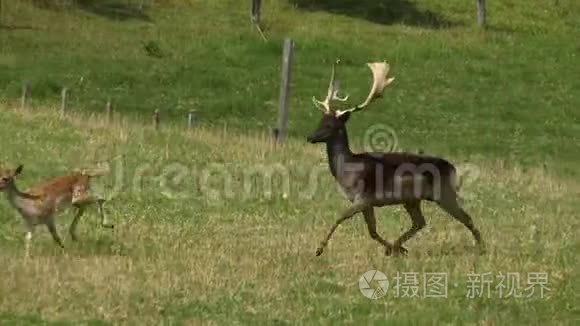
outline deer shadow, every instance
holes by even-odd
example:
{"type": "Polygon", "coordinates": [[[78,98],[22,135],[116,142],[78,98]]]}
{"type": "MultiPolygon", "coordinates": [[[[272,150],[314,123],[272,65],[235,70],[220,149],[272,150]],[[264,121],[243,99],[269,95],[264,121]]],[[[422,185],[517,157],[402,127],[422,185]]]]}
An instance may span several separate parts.
{"type": "Polygon", "coordinates": [[[145,6],[136,4],[129,1],[117,0],[77,0],[67,5],[59,4],[59,2],[51,0],[32,0],[32,3],[39,8],[56,10],[60,10],[69,8],[78,9],[113,20],[118,20],[122,21],[131,20],[138,20],[150,22],[151,18],[145,12],[145,6]]]}
{"type": "Polygon", "coordinates": [[[429,10],[421,10],[414,5],[410,0],[289,0],[290,3],[301,10],[314,11],[326,11],[332,13],[366,20],[377,24],[388,25],[399,23],[407,25],[417,26],[436,29],[440,29],[459,25],[459,22],[453,22],[434,12],[429,10]]]}

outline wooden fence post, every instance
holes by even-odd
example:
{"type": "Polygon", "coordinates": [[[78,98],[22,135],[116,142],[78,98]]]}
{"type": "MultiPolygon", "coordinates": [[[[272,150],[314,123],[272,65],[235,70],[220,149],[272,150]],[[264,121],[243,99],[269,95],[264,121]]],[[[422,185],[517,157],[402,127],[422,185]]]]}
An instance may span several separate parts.
{"type": "Polygon", "coordinates": [[[30,83],[27,81],[25,81],[23,85],[21,103],[21,107],[22,109],[26,108],[30,95],[30,83]]]}
{"type": "Polygon", "coordinates": [[[112,104],[110,96],[107,100],[105,109],[106,113],[106,117],[108,125],[110,122],[111,124],[112,116],[112,104]]]}
{"type": "Polygon", "coordinates": [[[486,1],[484,0],[476,0],[477,4],[477,17],[478,25],[481,27],[485,27],[486,23],[486,1]]]}
{"type": "Polygon", "coordinates": [[[256,28],[265,42],[267,39],[261,28],[261,0],[252,0],[251,15],[251,19],[252,23],[256,28]]]}
{"type": "Polygon", "coordinates": [[[272,133],[273,141],[274,145],[276,145],[278,141],[279,137],[279,129],[277,128],[272,128],[272,133]]]}
{"type": "Polygon", "coordinates": [[[65,115],[67,110],[68,94],[68,90],[65,86],[62,90],[61,95],[61,115],[63,116],[65,115]]]}
{"type": "Polygon", "coordinates": [[[156,109],[154,113],[153,118],[154,126],[155,130],[157,130],[159,129],[160,119],[160,114],[158,109],[156,109]]]}
{"type": "Polygon", "coordinates": [[[284,43],[282,67],[282,76],[279,101],[279,109],[277,141],[284,141],[287,131],[288,107],[291,77],[292,60],[293,56],[294,41],[290,38],[286,38],[284,43]]]}
{"type": "Polygon", "coordinates": [[[196,111],[194,110],[190,110],[188,113],[188,127],[189,129],[193,128],[194,123],[195,119],[195,115],[196,111]]]}
{"type": "Polygon", "coordinates": [[[261,0],[252,0],[251,15],[253,25],[254,24],[260,25],[261,4],[261,0]]]}

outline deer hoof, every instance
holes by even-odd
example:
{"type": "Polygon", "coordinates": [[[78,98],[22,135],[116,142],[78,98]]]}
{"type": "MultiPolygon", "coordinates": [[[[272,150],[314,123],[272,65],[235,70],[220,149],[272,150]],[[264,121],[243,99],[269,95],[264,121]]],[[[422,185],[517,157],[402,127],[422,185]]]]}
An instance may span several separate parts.
{"type": "Polygon", "coordinates": [[[316,252],[316,256],[320,256],[323,252],[323,248],[319,248],[321,247],[317,248],[316,252]]]}
{"type": "Polygon", "coordinates": [[[403,246],[399,246],[395,248],[395,255],[397,256],[402,255],[406,255],[408,254],[408,250],[404,247],[403,246]]]}
{"type": "Polygon", "coordinates": [[[487,249],[485,245],[481,244],[477,246],[478,252],[481,255],[485,255],[487,253],[487,249]]]}
{"type": "Polygon", "coordinates": [[[105,228],[114,229],[114,225],[112,224],[103,224],[102,227],[105,228]]]}
{"type": "Polygon", "coordinates": [[[387,256],[388,256],[395,255],[393,256],[406,255],[408,252],[408,250],[402,246],[398,245],[400,246],[392,246],[387,248],[385,254],[387,256]]]}

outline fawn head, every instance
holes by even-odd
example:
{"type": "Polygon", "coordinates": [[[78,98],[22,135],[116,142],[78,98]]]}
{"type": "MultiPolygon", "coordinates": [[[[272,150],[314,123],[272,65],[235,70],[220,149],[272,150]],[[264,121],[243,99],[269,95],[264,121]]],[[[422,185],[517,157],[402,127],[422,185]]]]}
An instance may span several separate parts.
{"type": "Polygon", "coordinates": [[[5,189],[14,182],[14,178],[21,173],[23,169],[23,165],[19,165],[16,169],[0,169],[0,191],[2,191],[5,189]]]}
{"type": "Polygon", "coordinates": [[[386,87],[393,82],[395,78],[387,78],[390,67],[386,62],[376,62],[366,63],[371,70],[373,75],[373,82],[369,94],[364,102],[353,107],[348,108],[344,110],[339,110],[332,105],[331,101],[336,101],[344,103],[348,100],[349,95],[342,97],[338,96],[339,90],[339,84],[335,77],[335,65],[340,62],[338,60],[332,65],[330,81],[326,98],[322,102],[313,97],[313,104],[324,113],[317,128],[311,135],[307,137],[307,142],[314,143],[327,142],[343,131],[348,120],[351,114],[360,110],[368,106],[374,100],[381,97],[386,87]]]}

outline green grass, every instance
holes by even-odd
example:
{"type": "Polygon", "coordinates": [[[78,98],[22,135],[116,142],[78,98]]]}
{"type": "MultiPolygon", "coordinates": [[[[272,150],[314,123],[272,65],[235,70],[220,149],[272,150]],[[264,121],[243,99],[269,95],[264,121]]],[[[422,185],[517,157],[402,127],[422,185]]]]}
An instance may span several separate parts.
{"type": "MultiPolygon", "coordinates": [[[[67,248],[61,252],[41,227],[34,236],[31,259],[24,259],[21,221],[4,198],[0,203],[0,324],[257,324],[328,324],[365,322],[371,324],[543,324],[572,325],[578,318],[578,234],[580,138],[578,43],[580,4],[576,1],[489,1],[489,30],[475,28],[474,3],[460,0],[382,1],[263,1],[267,44],[248,23],[249,2],[237,1],[191,1],[154,3],[144,11],[149,18],[114,19],[106,9],[118,1],[86,2],[80,7],[39,8],[30,1],[5,1],[0,19],[0,133],[3,165],[25,164],[19,183],[23,189],[39,180],[99,161],[109,161],[113,173],[94,182],[108,197],[107,212],[116,226],[114,231],[98,228],[96,212],[92,211],[80,223],[80,243],[72,243],[65,232],[72,214],[60,215],[59,230],[67,248]],[[365,97],[371,77],[364,64],[371,60],[388,60],[397,79],[379,103],[352,118],[348,130],[357,152],[372,128],[383,125],[393,130],[398,147],[446,156],[471,176],[462,190],[468,209],[490,246],[487,255],[477,256],[469,232],[429,203],[423,207],[429,227],[409,242],[407,259],[386,258],[378,244],[369,238],[363,221],[357,216],[339,228],[322,257],[313,256],[318,243],[346,204],[326,169],[323,148],[304,142],[319,116],[309,99],[324,96],[331,60],[342,58],[339,74],[344,89],[354,99],[365,97]],[[447,299],[397,298],[391,287],[385,297],[373,301],[361,296],[357,279],[369,269],[380,269],[391,279],[399,272],[445,272],[450,280],[447,299]],[[471,272],[520,273],[523,288],[529,272],[549,272],[548,292],[544,298],[501,298],[496,290],[487,298],[467,298],[467,274],[471,272]],[[282,41],[287,35],[296,41],[290,120],[290,139],[284,147],[274,149],[268,135],[276,120],[282,41]],[[61,87],[71,88],[71,114],[63,120],[56,114],[61,87]],[[24,79],[32,82],[32,106],[21,111],[17,102],[24,79]],[[118,115],[108,126],[100,113],[108,96],[113,98],[118,115]],[[186,111],[197,108],[201,124],[190,132],[184,131],[186,111]],[[155,132],[149,122],[155,108],[163,113],[162,130],[155,132]],[[145,43],[158,44],[162,57],[147,56],[145,43]],[[267,193],[268,171],[274,175],[272,193],[267,193]]],[[[401,207],[378,210],[379,233],[391,241],[411,225],[401,207]]],[[[136,14],[130,5],[121,13],[136,14]]]]}

